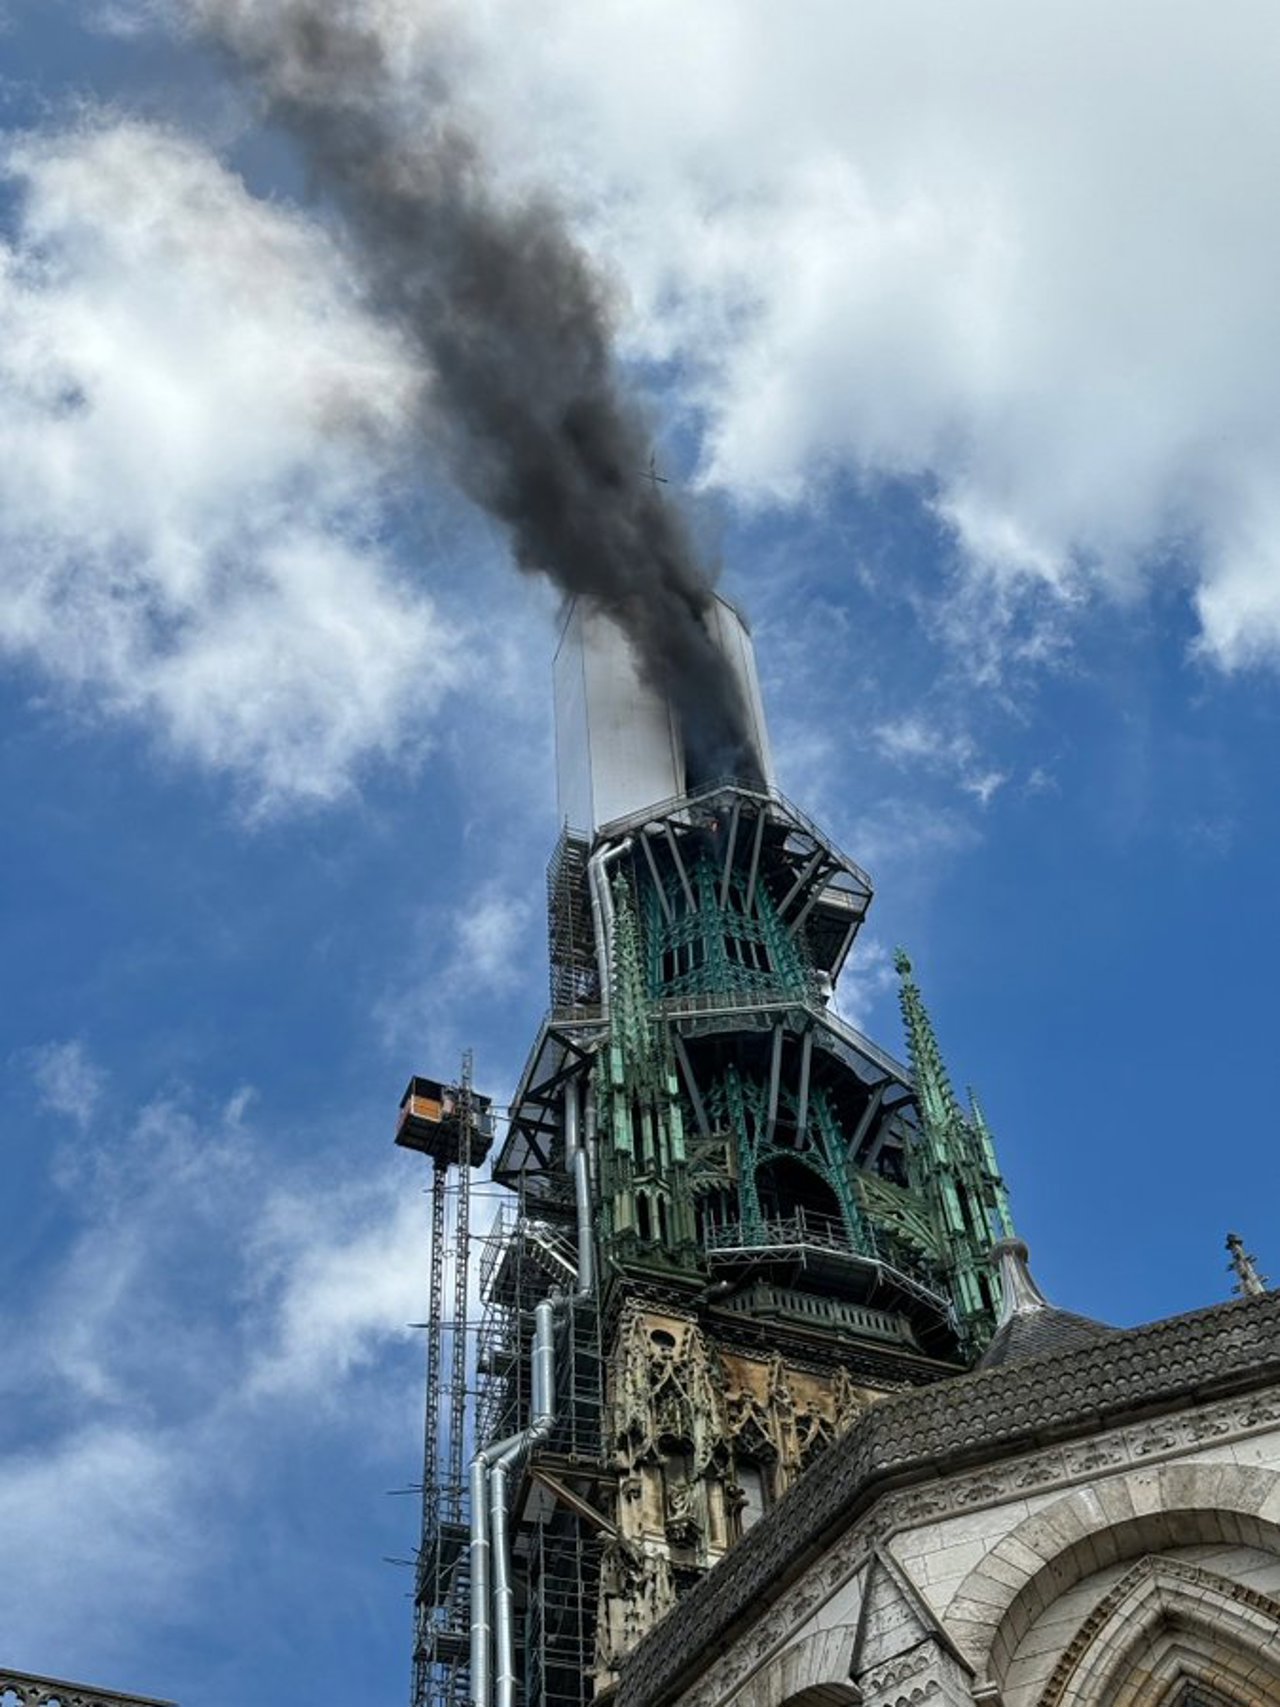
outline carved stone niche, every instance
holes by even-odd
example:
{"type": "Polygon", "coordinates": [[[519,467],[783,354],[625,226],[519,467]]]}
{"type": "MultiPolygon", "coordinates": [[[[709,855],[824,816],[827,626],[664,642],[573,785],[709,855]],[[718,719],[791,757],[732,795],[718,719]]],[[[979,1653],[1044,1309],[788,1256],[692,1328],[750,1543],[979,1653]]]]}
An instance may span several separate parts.
{"type": "Polygon", "coordinates": [[[975,1700],[970,1675],[937,1640],[928,1640],[911,1651],[872,1667],[858,1678],[863,1707],[916,1707],[917,1703],[928,1703],[930,1707],[974,1707],[975,1700]]]}
{"type": "Polygon", "coordinates": [[[605,1688],[616,1679],[616,1667],[642,1636],[674,1606],[676,1597],[670,1566],[665,1556],[621,1543],[609,1543],[602,1558],[596,1638],[596,1690],[605,1688]]]}
{"type": "Polygon", "coordinates": [[[693,1319],[635,1307],[624,1317],[611,1361],[610,1395],[614,1439],[625,1467],[660,1459],[666,1451],[691,1450],[696,1474],[701,1474],[725,1432],[720,1400],[720,1386],[711,1353],[693,1319]]]}

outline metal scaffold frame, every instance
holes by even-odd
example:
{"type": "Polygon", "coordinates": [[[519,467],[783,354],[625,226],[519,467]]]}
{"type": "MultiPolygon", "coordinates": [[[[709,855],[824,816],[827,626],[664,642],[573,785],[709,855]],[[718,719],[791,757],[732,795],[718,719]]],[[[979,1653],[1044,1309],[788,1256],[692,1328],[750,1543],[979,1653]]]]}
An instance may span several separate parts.
{"type": "Polygon", "coordinates": [[[588,842],[565,826],[558,840],[547,871],[547,910],[551,1009],[579,1010],[597,1005],[601,997],[595,939],[587,893],[588,842]]]}
{"type": "Polygon", "coordinates": [[[575,1294],[577,1270],[572,1225],[517,1187],[482,1244],[479,1262],[482,1309],[479,1336],[477,1439],[490,1440],[516,1435],[530,1423],[532,1411],[531,1372],[535,1305],[549,1296],[558,1297],[555,1370],[555,1426],[531,1456],[512,1511],[518,1586],[517,1615],[523,1626],[515,1658],[525,1700],[547,1707],[586,1707],[594,1692],[596,1607],[602,1536],[581,1520],[603,1468],[602,1424],[604,1373],[598,1293],[575,1294]]]}
{"type": "Polygon", "coordinates": [[[610,1527],[603,1513],[584,1527],[582,1513],[593,1513],[603,1466],[604,1373],[598,1293],[581,1289],[572,1200],[533,1203],[519,1181],[489,1227],[478,1235],[471,1226],[471,1177],[477,1163],[471,1058],[467,1054],[459,1085],[450,1089],[458,1138],[408,1143],[432,1156],[422,1534],[417,1563],[412,1707],[466,1707],[471,1698],[471,1494],[466,1460],[482,1445],[529,1430],[536,1409],[533,1376],[535,1311],[555,1301],[554,1424],[513,1479],[510,1516],[516,1623],[515,1668],[524,1697],[548,1707],[586,1707],[594,1692],[596,1602],[604,1532],[610,1527]],[[451,1292],[452,1316],[444,1313],[451,1292]]]}

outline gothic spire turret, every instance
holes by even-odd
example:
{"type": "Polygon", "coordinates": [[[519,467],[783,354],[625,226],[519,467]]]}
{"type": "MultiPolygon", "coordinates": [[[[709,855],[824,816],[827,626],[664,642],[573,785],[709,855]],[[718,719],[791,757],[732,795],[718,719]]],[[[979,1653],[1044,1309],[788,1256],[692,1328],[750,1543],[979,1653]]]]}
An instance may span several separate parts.
{"type": "Polygon", "coordinates": [[[995,1214],[995,1232],[1000,1239],[1009,1240],[1015,1237],[1012,1213],[1007,1190],[1000,1171],[993,1137],[975,1091],[970,1087],[966,1088],[970,1106],[970,1124],[978,1142],[993,1194],[995,1214]]]}
{"type": "Polygon", "coordinates": [[[970,1113],[965,1113],[955,1092],[908,956],[899,948],[893,961],[901,980],[900,998],[920,1124],[920,1183],[930,1203],[938,1241],[943,1251],[957,1316],[972,1343],[981,1346],[994,1330],[998,1301],[989,1268],[989,1255],[996,1240],[1011,1238],[1013,1231],[1007,1193],[997,1162],[993,1139],[978,1102],[970,1090],[970,1113]]]}
{"type": "Polygon", "coordinates": [[[612,1043],[619,1060],[627,1062],[633,1074],[650,1075],[653,1066],[654,1040],[638,927],[630,884],[620,872],[614,879],[611,892],[614,918],[611,944],[613,1021],[612,1043]]]}
{"type": "Polygon", "coordinates": [[[945,1136],[954,1123],[962,1118],[960,1107],[951,1084],[930,1018],[924,1005],[920,990],[914,979],[912,962],[903,949],[895,950],[894,965],[901,979],[900,1000],[905,1027],[908,1054],[915,1076],[916,1091],[922,1116],[935,1131],[945,1136]]]}

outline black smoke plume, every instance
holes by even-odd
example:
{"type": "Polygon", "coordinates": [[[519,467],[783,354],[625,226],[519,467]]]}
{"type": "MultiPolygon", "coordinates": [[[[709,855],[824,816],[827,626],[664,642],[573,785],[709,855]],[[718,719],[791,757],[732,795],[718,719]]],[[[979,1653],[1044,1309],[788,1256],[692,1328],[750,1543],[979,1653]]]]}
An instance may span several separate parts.
{"type": "Polygon", "coordinates": [[[674,703],[683,727],[691,776],[759,781],[759,767],[737,683],[705,624],[713,592],[683,516],[644,474],[650,453],[644,418],[618,378],[606,290],[549,200],[502,198],[478,148],[456,119],[445,73],[435,68],[408,103],[401,48],[434,9],[427,0],[268,0],[190,0],[195,17],[263,91],[272,117],[300,142],[318,185],[334,201],[356,245],[370,297],[421,352],[432,377],[428,404],[457,485],[508,528],[517,564],[605,611],[626,631],[644,679],[674,703]]]}

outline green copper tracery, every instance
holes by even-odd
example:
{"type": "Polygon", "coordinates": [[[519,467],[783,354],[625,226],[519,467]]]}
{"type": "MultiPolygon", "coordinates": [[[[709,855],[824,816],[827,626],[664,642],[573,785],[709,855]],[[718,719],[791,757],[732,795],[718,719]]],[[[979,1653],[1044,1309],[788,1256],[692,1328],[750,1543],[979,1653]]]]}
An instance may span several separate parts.
{"type": "Polygon", "coordinates": [[[999,1291],[988,1260],[993,1244],[1013,1229],[990,1131],[973,1093],[966,1112],[953,1088],[907,956],[896,958],[912,1080],[884,1101],[891,1079],[849,1104],[848,1081],[832,1080],[829,1054],[820,1070],[809,1033],[822,1009],[800,931],[786,927],[768,890],[692,849],[684,860],[639,859],[612,875],[611,1015],[607,1046],[609,1095],[601,1100],[602,1235],[625,1259],[696,1271],[721,1242],[766,1248],[800,1238],[905,1270],[952,1301],[960,1336],[972,1354],[994,1329],[999,1291]],[[696,1099],[689,1086],[691,1040],[673,1044],[671,1009],[723,997],[754,1003],[756,1015],[739,1046],[697,1067],[696,1099]]]}
{"type": "Polygon", "coordinates": [[[687,874],[688,888],[680,875],[669,874],[660,891],[655,885],[646,886],[649,990],[657,997],[770,991],[800,997],[812,981],[796,938],[782,926],[770,897],[758,884],[748,908],[746,878],[738,872],[732,876],[721,904],[721,878],[711,859],[704,855],[687,874]]]}
{"type": "Polygon", "coordinates": [[[694,1227],[688,1184],[684,1127],[677,1078],[668,1035],[651,1010],[644,968],[643,948],[630,881],[620,872],[610,886],[613,906],[612,1005],[609,1044],[609,1096],[601,1111],[603,1132],[610,1141],[601,1150],[603,1194],[602,1229],[606,1244],[615,1241],[672,1250],[692,1250],[694,1227]]]}
{"type": "Polygon", "coordinates": [[[970,1091],[971,1112],[966,1116],[953,1089],[908,956],[899,949],[894,962],[901,979],[900,997],[920,1117],[920,1141],[909,1161],[912,1179],[928,1210],[934,1233],[934,1247],[946,1272],[959,1320],[975,1341],[987,1338],[994,1327],[996,1299],[989,1252],[996,1241],[1014,1235],[1008,1197],[997,1163],[992,1138],[978,1103],[970,1091]]]}
{"type": "MultiPolygon", "coordinates": [[[[860,1207],[853,1173],[842,1158],[843,1137],[827,1094],[817,1088],[810,1097],[806,1130],[795,1144],[778,1142],[768,1134],[768,1085],[748,1079],[732,1064],[709,1089],[707,1107],[716,1125],[728,1132],[735,1160],[739,1229],[745,1244],[776,1243],[781,1225],[795,1223],[798,1211],[808,1232],[832,1239],[864,1255],[874,1254],[874,1246],[860,1207]],[[789,1169],[793,1196],[800,1200],[792,1206],[769,1201],[770,1167],[789,1169]],[[807,1174],[817,1183],[812,1194],[794,1186],[807,1174]],[[805,1200],[829,1197],[829,1206],[805,1200]]],[[[799,1111],[795,1097],[785,1086],[779,1090],[776,1130],[793,1134],[799,1111]]]]}

